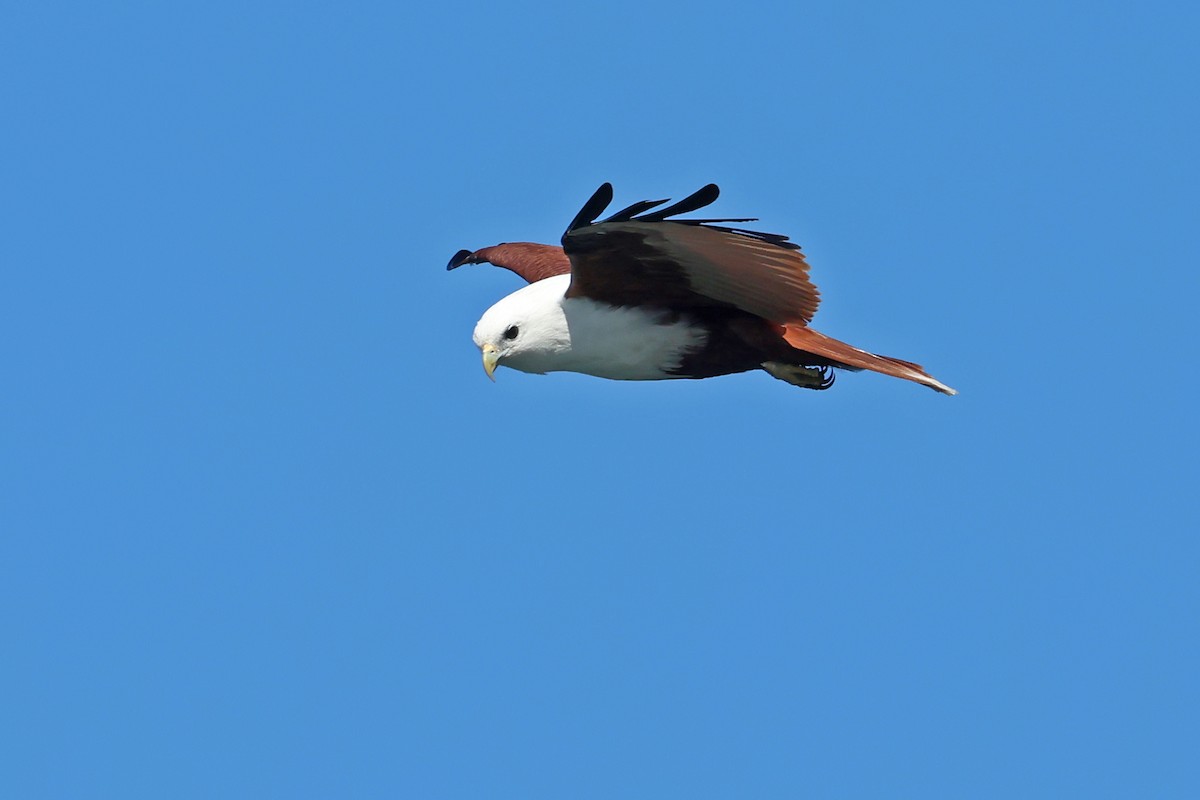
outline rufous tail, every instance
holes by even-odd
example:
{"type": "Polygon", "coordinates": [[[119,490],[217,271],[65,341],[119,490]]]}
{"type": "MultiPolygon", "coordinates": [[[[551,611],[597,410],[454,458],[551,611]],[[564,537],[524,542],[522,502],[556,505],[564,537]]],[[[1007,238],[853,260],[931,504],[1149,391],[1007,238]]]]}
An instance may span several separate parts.
{"type": "Polygon", "coordinates": [[[920,365],[895,358],[873,354],[822,334],[806,326],[789,324],[784,326],[784,340],[793,348],[824,357],[836,363],[835,366],[843,366],[856,369],[864,369],[916,382],[948,395],[958,394],[955,390],[932,377],[920,365]]]}

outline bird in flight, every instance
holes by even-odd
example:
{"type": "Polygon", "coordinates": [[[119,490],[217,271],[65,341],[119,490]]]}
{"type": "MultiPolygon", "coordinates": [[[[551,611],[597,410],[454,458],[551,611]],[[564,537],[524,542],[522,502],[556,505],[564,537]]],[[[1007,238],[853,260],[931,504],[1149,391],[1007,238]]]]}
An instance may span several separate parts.
{"type": "Polygon", "coordinates": [[[449,260],[448,271],[465,264],[490,263],[513,271],[529,283],[486,310],[473,334],[489,379],[499,365],[531,373],[567,371],[620,380],[698,379],[762,369],[774,377],[804,389],[825,390],[834,383],[834,370],[869,370],[919,383],[949,396],[957,393],[912,362],[867,352],[809,328],[820,299],[799,246],[782,236],[735,227],[751,218],[681,219],[677,217],[713,204],[720,190],[712,183],[675,204],[660,208],[667,200],[641,201],[598,221],[613,199],[612,185],[604,183],[576,215],[557,246],[525,242],[504,243],[474,251],[460,250],[449,260]]]}

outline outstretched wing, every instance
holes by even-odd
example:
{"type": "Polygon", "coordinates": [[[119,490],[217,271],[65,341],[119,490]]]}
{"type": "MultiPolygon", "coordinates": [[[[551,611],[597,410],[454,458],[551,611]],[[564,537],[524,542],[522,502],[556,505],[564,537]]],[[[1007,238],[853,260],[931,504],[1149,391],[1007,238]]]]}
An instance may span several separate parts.
{"type": "Polygon", "coordinates": [[[531,283],[551,276],[569,273],[572,265],[561,247],[556,246],[526,242],[516,242],[500,244],[474,251],[460,250],[450,259],[446,270],[452,270],[464,264],[490,263],[510,270],[531,283]]]}
{"type": "Polygon", "coordinates": [[[653,211],[667,200],[638,202],[599,222],[595,221],[612,200],[612,187],[607,182],[601,186],[568,227],[562,238],[563,249],[570,260],[572,277],[567,297],[585,297],[615,305],[661,305],[671,307],[732,307],[778,323],[809,323],[817,308],[820,295],[808,275],[808,265],[800,251],[786,236],[757,232],[721,224],[749,222],[753,219],[669,219],[710,205],[719,196],[718,186],[710,184],[672,206],[653,211]]]}

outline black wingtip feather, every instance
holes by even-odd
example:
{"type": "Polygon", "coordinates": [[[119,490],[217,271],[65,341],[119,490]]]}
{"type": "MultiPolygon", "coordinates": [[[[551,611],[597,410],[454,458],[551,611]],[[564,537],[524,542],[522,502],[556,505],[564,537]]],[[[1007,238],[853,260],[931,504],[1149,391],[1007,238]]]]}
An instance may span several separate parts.
{"type": "MultiPolygon", "coordinates": [[[[604,219],[600,223],[637,221],[644,222],[662,222],[668,217],[691,212],[713,203],[719,197],[719,187],[715,184],[710,183],[677,203],[649,214],[644,213],[669,201],[665,199],[640,201],[625,208],[604,219]]],[[[567,228],[564,236],[574,230],[595,223],[600,214],[606,209],[613,199],[613,186],[607,182],[600,186],[575,217],[567,228]]],[[[751,221],[741,219],[714,220],[712,221],[729,222],[751,221]]]]}
{"type": "Polygon", "coordinates": [[[451,258],[446,267],[447,271],[452,270],[468,262],[473,254],[473,251],[464,249],[460,250],[451,258]]]}
{"type": "Polygon", "coordinates": [[[740,223],[758,221],[756,218],[667,219],[675,216],[688,213],[710,205],[718,198],[720,190],[716,183],[710,183],[676,203],[651,213],[643,213],[669,201],[665,200],[642,201],[633,204],[598,222],[596,220],[612,201],[613,189],[610,183],[605,183],[597,190],[572,221],[563,235],[564,247],[568,236],[573,231],[595,224],[630,222],[664,222],[700,226],[727,233],[731,233],[766,242],[786,249],[799,250],[799,246],[789,240],[787,236],[725,226],[720,223],[740,223]]]}
{"type": "Polygon", "coordinates": [[[640,201],[629,206],[602,220],[602,222],[624,222],[629,221],[639,214],[667,202],[670,199],[663,199],[661,200],[654,200],[640,201]]]}
{"type": "Polygon", "coordinates": [[[596,191],[572,221],[563,236],[571,231],[594,222],[613,200],[613,186],[606,181],[596,191]]]}
{"type": "Polygon", "coordinates": [[[709,205],[719,197],[719,188],[715,183],[710,183],[678,202],[664,209],[642,216],[641,221],[651,222],[664,220],[668,217],[691,212],[709,205]]]}

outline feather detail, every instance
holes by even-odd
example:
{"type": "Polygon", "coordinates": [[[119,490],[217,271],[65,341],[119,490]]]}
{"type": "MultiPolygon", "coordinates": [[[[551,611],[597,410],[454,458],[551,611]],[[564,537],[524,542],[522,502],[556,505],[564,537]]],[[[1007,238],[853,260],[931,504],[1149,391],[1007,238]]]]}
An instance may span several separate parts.
{"type": "Polygon", "coordinates": [[[932,377],[918,364],[895,358],[873,354],[825,335],[805,326],[796,324],[785,324],[783,338],[793,348],[829,359],[835,366],[854,369],[864,369],[922,384],[947,395],[956,395],[956,391],[932,377]]]}

